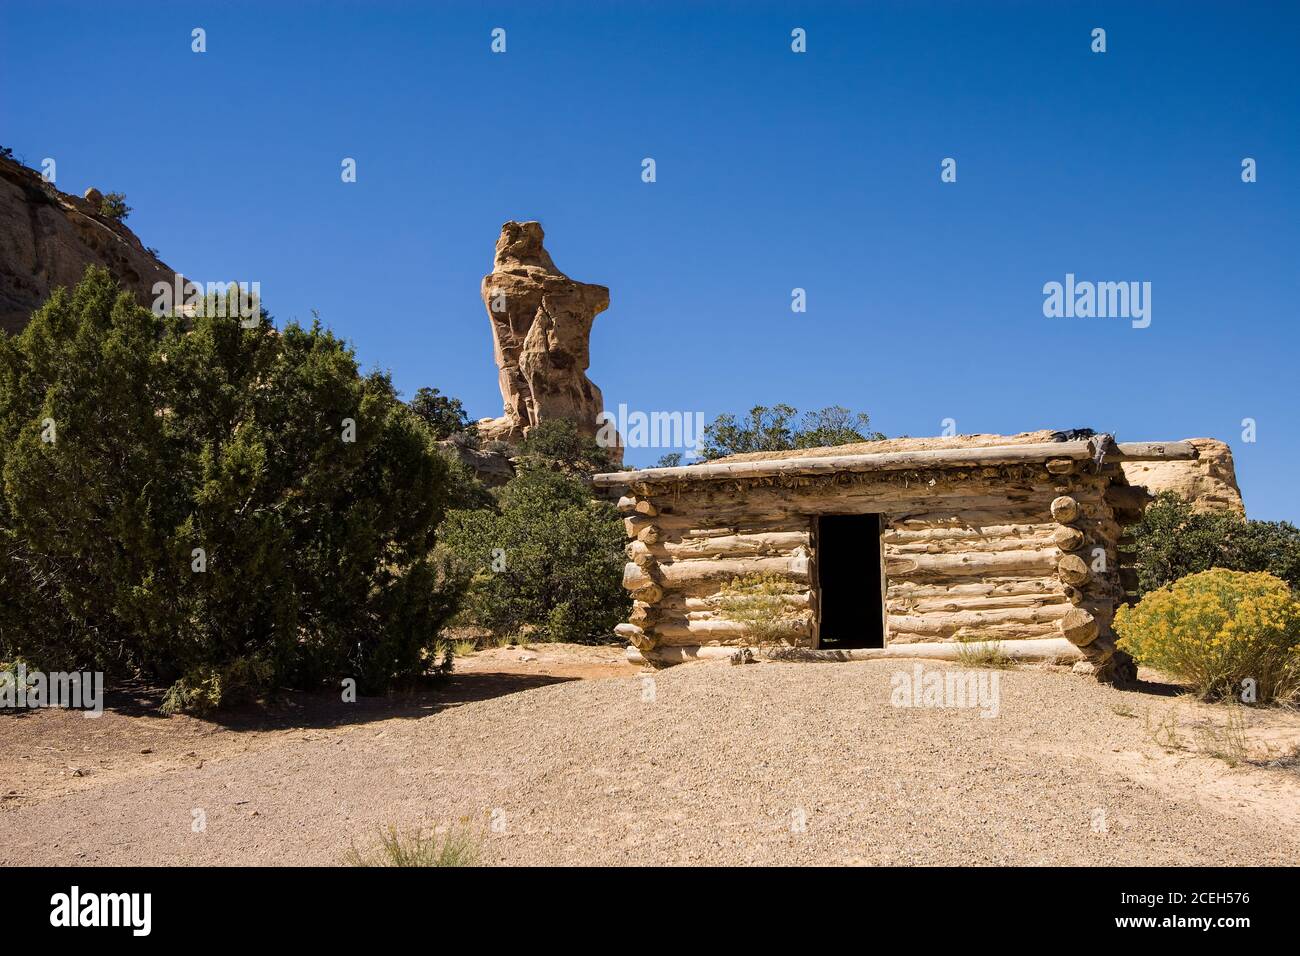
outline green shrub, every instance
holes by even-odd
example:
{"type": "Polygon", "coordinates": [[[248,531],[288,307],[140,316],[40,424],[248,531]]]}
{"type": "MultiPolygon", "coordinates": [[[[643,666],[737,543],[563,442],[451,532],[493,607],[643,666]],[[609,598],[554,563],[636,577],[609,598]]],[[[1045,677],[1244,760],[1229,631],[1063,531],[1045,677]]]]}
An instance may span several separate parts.
{"type": "Polygon", "coordinates": [[[499,510],[464,510],[451,512],[440,532],[444,546],[473,575],[462,618],[465,623],[486,628],[498,636],[512,637],[534,629],[533,640],[592,642],[608,640],[614,626],[627,618],[631,599],[621,585],[624,561],[625,529],[611,503],[592,500],[586,485],[579,479],[541,467],[525,467],[498,492],[499,510]]]}
{"type": "Polygon", "coordinates": [[[1164,587],[1185,576],[1215,568],[1252,572],[1268,572],[1287,582],[1294,588],[1300,588],[1300,529],[1286,522],[1248,521],[1232,512],[1194,512],[1190,505],[1175,494],[1165,491],[1148,507],[1141,521],[1128,531],[1135,539],[1135,562],[1139,576],[1139,593],[1143,594],[1164,587]]]}
{"type": "Polygon", "coordinates": [[[719,609],[728,620],[744,625],[747,635],[760,645],[787,644],[796,647],[808,645],[809,613],[787,599],[791,596],[804,590],[789,580],[770,573],[755,573],[733,579],[718,592],[719,609]]]}
{"type": "Polygon", "coordinates": [[[473,468],[464,461],[453,449],[443,447],[438,449],[446,464],[448,473],[447,486],[447,511],[458,510],[490,509],[495,507],[495,500],[487,486],[479,479],[473,468]]]}
{"type": "Polygon", "coordinates": [[[458,435],[467,447],[478,448],[479,438],[476,424],[470,421],[460,400],[440,393],[437,388],[424,387],[417,390],[409,405],[410,410],[427,425],[438,440],[446,440],[458,435]]]}
{"type": "Polygon", "coordinates": [[[448,495],[448,469],[425,426],[399,401],[386,375],[359,375],[352,351],[320,325],[243,328],[234,308],[210,308],[191,320],[161,317],[138,307],[103,269],[92,268],[73,292],[58,289],[17,338],[0,337],[0,660],[21,655],[47,670],[101,669],[115,676],[137,675],[176,686],[172,706],[223,698],[235,675],[260,684],[260,669],[241,673],[239,661],[264,661],[275,684],[311,688],[353,677],[364,694],[425,672],[442,624],[456,609],[464,581],[433,551],[448,495]]]}
{"type": "Polygon", "coordinates": [[[1146,595],[1135,607],[1120,607],[1114,622],[1119,647],[1143,663],[1188,682],[1203,699],[1235,698],[1242,693],[1244,680],[1254,680],[1258,702],[1292,699],[1300,690],[1300,606],[1287,584],[1271,574],[1216,569],[1195,574],[1146,595]]]}
{"type": "Polygon", "coordinates": [[[864,413],[855,413],[841,406],[832,406],[804,413],[801,420],[796,422],[797,408],[784,404],[770,406],[754,406],[743,419],[730,414],[720,415],[705,427],[702,441],[701,458],[708,460],[741,453],[766,452],[831,446],[884,439],[883,434],[870,428],[869,416],[864,413]]]}
{"type": "Polygon", "coordinates": [[[118,222],[124,221],[130,214],[132,210],[126,203],[124,194],[117,192],[111,192],[102,196],[100,214],[118,222]]]}
{"type": "Polygon", "coordinates": [[[580,433],[574,421],[566,419],[552,419],[540,423],[532,427],[521,444],[520,453],[533,464],[546,464],[572,474],[586,475],[610,470],[614,463],[609,450],[601,447],[593,437],[580,433]]]}

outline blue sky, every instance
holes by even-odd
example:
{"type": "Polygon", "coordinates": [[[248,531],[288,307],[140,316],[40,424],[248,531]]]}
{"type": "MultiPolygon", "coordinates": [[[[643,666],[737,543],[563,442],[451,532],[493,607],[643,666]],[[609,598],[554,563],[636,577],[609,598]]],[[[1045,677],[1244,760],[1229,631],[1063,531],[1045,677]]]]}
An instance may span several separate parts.
{"type": "MultiPolygon", "coordinates": [[[[934,435],[950,417],[962,433],[1090,426],[1128,440],[1213,436],[1231,443],[1250,516],[1297,521],[1292,477],[1300,467],[1295,380],[1300,334],[1300,4],[1084,3],[157,3],[101,1],[0,6],[0,140],[33,166],[54,156],[62,190],[122,190],[135,210],[128,224],[172,266],[199,280],[257,280],[276,320],[309,319],[312,309],[354,345],[364,366],[387,368],[406,395],[427,384],[462,398],[474,417],[501,414],[488,321],[478,295],[502,221],[541,219],[556,263],[574,278],[611,287],[611,308],[595,322],[590,373],[611,407],[719,413],[782,401],[804,408],[840,404],[867,411],[887,435],[934,435]],[[1150,281],[1152,325],[1135,330],[1126,319],[1044,318],[1042,286],[1069,273],[1096,281],[1150,281]],[[340,181],[341,158],[357,159],[358,182],[340,181]],[[808,53],[790,52],[792,28],[807,30],[808,53]],[[507,53],[490,52],[492,28],[507,29],[507,53]],[[791,313],[792,288],[807,289],[808,312],[791,313]],[[1242,158],[1258,161],[1258,183],[1241,182],[1242,158]],[[1107,53],[1090,52],[1092,28],[1107,30],[1107,53]],[[939,181],[944,157],[957,159],[957,183],[939,181]],[[207,53],[191,53],[192,28],[207,30],[207,53]],[[642,158],[656,159],[657,183],[641,182],[642,158]],[[1256,419],[1257,441],[1242,442],[1242,418],[1256,419]]],[[[649,465],[661,450],[631,450],[629,462],[649,465]]]]}

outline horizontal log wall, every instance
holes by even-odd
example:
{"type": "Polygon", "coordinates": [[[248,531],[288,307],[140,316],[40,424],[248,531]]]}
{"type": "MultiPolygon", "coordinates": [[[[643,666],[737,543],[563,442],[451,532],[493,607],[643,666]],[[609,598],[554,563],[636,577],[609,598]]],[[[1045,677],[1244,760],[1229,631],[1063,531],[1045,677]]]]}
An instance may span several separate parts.
{"type": "Polygon", "coordinates": [[[653,619],[653,632],[658,646],[687,645],[746,645],[753,642],[742,625],[726,619],[719,607],[718,591],[734,578],[756,573],[769,573],[792,582],[796,590],[782,599],[793,615],[801,615],[809,621],[803,643],[811,645],[811,521],[805,516],[783,516],[777,519],[761,518],[715,527],[691,527],[702,523],[701,516],[682,521],[662,512],[653,519],[657,527],[656,542],[645,546],[655,565],[654,578],[663,593],[660,599],[641,613],[653,619]]]}
{"type": "MultiPolygon", "coordinates": [[[[1063,460],[1049,463],[881,475],[780,476],[739,481],[633,486],[620,503],[631,537],[627,583],[635,600],[632,619],[621,632],[639,646],[754,644],[743,626],[727,619],[719,607],[718,591],[731,579],[756,572],[774,574],[790,583],[792,592],[783,600],[809,624],[795,640],[811,644],[816,606],[814,516],[827,514],[882,513],[886,583],[887,642],[898,643],[975,638],[1012,640],[1066,635],[1080,645],[1107,634],[1116,601],[1121,597],[1116,546],[1120,531],[1106,494],[1112,475],[1093,473],[1089,462],[1063,460]]],[[[880,545],[863,541],[864,554],[880,545]]]]}

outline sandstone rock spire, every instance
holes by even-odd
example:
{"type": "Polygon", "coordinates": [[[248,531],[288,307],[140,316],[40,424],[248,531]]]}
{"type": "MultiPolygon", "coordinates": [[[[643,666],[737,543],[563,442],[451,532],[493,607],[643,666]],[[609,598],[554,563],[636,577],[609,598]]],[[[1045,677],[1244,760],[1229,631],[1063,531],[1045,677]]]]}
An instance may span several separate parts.
{"type": "MultiPolygon", "coordinates": [[[[589,339],[595,316],[609,307],[608,287],[578,282],[559,271],[543,245],[544,232],[539,222],[505,222],[497,242],[493,271],[482,279],[481,293],[493,330],[495,358],[504,405],[503,417],[479,421],[479,429],[484,438],[518,443],[536,423],[564,417],[576,422],[581,433],[594,436],[598,430],[597,415],[604,409],[600,389],[584,374],[589,365],[589,339]]],[[[621,447],[609,449],[615,458],[621,461],[621,447]]]]}

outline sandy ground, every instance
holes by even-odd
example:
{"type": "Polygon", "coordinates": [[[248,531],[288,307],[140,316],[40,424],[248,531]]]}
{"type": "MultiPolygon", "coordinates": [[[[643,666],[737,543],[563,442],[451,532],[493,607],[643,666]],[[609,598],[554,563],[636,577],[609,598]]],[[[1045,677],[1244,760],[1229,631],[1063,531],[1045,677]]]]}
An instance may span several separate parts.
{"type": "Polygon", "coordinates": [[[1227,709],[1199,704],[1164,683],[1122,692],[1044,665],[1000,672],[1000,713],[984,718],[975,709],[891,707],[891,676],[913,662],[694,664],[646,672],[623,661],[621,648],[552,646],[485,650],[457,662],[457,673],[433,692],[350,703],[302,695],[272,712],[248,711],[215,722],[155,715],[151,698],[117,697],[99,720],[56,711],[0,715],[0,864],[334,864],[353,846],[369,848],[380,826],[426,831],[452,824],[472,830],[483,863],[522,864],[1295,864],[1300,862],[1300,713],[1275,709],[1245,710],[1236,736],[1227,709]]]}

